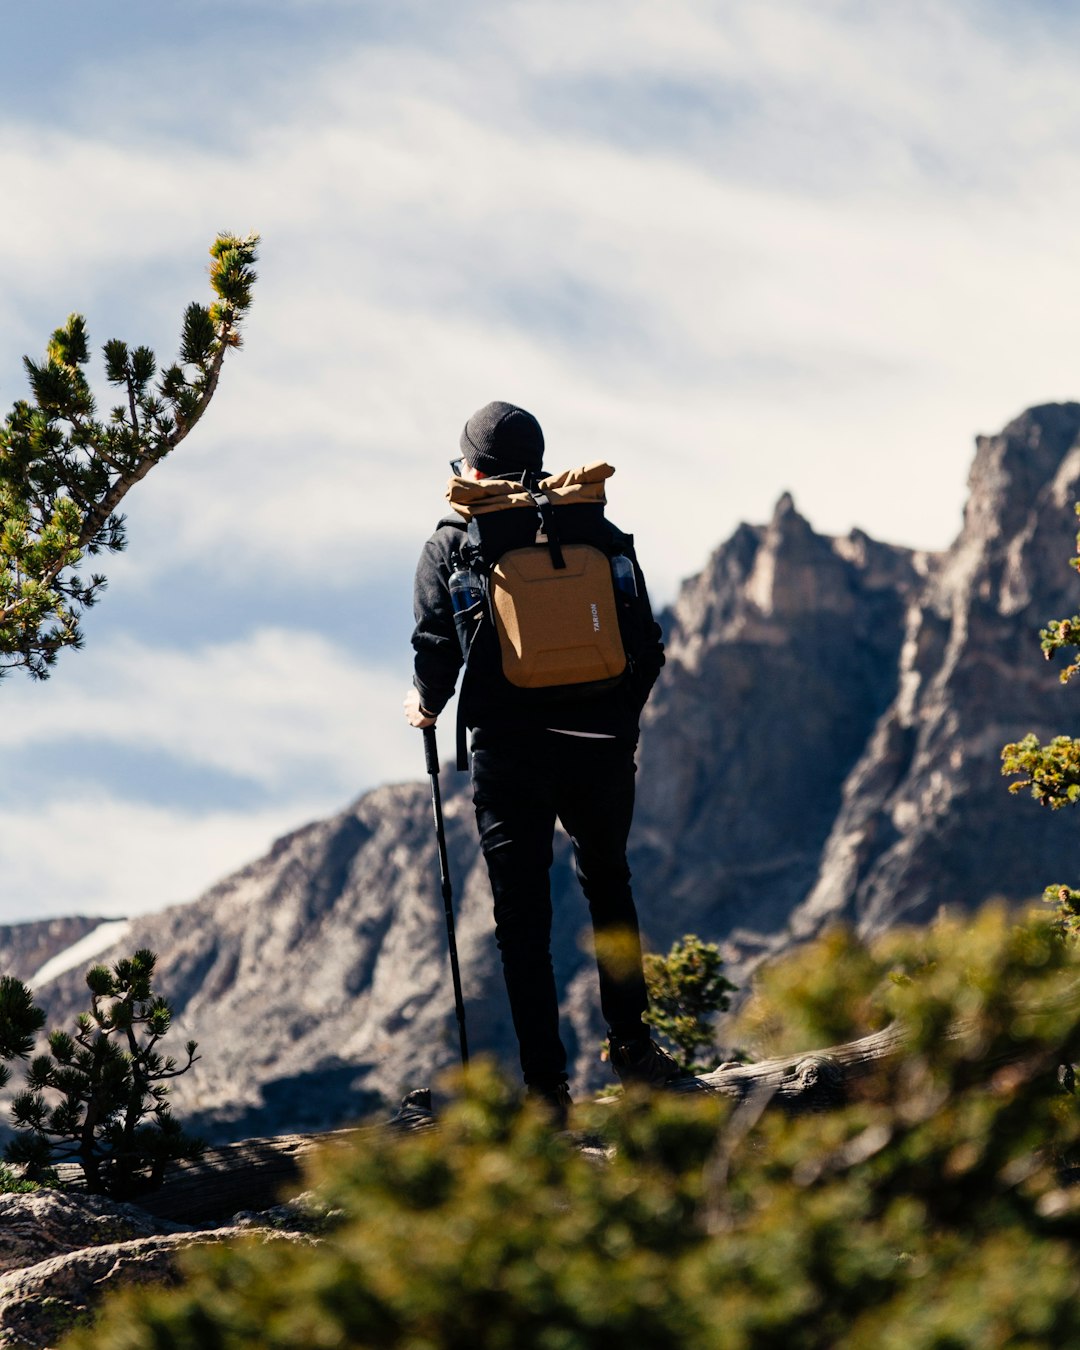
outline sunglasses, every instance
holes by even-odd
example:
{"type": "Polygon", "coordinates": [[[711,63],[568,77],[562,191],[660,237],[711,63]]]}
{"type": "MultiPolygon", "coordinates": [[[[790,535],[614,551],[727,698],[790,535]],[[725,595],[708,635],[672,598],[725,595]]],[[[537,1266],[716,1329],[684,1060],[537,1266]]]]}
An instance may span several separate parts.
{"type": "Polygon", "coordinates": [[[463,466],[465,462],[464,457],[451,458],[449,462],[453,474],[456,478],[461,476],[463,466]]]}

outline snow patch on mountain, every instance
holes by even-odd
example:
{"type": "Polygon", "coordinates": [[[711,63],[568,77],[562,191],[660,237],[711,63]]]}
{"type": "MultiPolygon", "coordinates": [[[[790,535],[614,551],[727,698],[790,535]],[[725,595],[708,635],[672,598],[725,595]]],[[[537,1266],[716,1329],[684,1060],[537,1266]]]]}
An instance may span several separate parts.
{"type": "Polygon", "coordinates": [[[31,988],[39,988],[83,963],[92,963],[96,957],[124,939],[131,926],[131,921],[127,919],[105,921],[98,925],[82,938],[54,956],[40,967],[28,981],[31,988]]]}

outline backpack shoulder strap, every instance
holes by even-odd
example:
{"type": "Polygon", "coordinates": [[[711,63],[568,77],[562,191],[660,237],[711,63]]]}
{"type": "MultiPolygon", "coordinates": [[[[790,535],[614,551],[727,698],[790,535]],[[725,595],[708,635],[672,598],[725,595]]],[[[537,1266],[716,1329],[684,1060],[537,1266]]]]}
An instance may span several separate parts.
{"type": "MultiPolygon", "coordinates": [[[[475,517],[460,522],[463,537],[456,543],[451,562],[452,569],[464,569],[474,572],[485,588],[488,569],[484,561],[480,541],[479,529],[475,517]]],[[[468,770],[467,728],[465,723],[466,687],[470,674],[470,662],[476,635],[475,630],[464,653],[456,719],[456,767],[459,772],[468,770]]],[[[483,609],[477,622],[483,623],[483,609]]]]}
{"type": "Polygon", "coordinates": [[[634,538],[633,534],[622,531],[612,522],[605,517],[604,523],[607,527],[609,548],[612,554],[632,551],[634,546],[634,538]]]}
{"type": "Polygon", "coordinates": [[[464,566],[486,575],[489,569],[485,561],[482,547],[480,526],[476,517],[472,517],[465,526],[463,522],[464,539],[459,547],[459,555],[464,566]]]}

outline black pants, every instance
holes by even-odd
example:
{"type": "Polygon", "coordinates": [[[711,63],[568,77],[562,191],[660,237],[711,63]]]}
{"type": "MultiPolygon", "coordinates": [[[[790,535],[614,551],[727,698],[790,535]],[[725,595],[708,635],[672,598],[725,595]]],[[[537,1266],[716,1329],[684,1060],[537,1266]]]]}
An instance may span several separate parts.
{"type": "Polygon", "coordinates": [[[625,853],[634,805],[634,750],[627,741],[575,737],[547,731],[501,731],[478,729],[473,734],[472,778],[476,816],[493,894],[496,934],[526,1084],[548,1085],[565,1078],[567,1056],[559,1034],[559,1007],[550,951],[552,913],[549,878],[555,822],[559,818],[573,843],[577,874],[589,906],[596,944],[602,1010],[611,1034],[620,1040],[646,1034],[641,1018],[647,1006],[637,917],[625,853]]]}

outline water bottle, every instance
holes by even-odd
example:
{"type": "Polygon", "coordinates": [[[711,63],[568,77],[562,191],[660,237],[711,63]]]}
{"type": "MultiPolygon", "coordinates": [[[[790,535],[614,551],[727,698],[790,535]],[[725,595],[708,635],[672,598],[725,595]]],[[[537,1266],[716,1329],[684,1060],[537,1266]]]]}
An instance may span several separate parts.
{"type": "Polygon", "coordinates": [[[616,588],[620,595],[629,599],[636,598],[638,592],[634,567],[630,558],[624,554],[616,554],[611,559],[611,567],[616,588]]]}
{"type": "Polygon", "coordinates": [[[479,620],[483,598],[483,589],[480,578],[469,568],[460,567],[449,576],[449,587],[453,609],[455,627],[463,655],[467,656],[476,624],[479,620]]]}
{"type": "Polygon", "coordinates": [[[449,579],[449,586],[452,603],[455,614],[467,610],[481,601],[483,594],[479,579],[472,570],[462,567],[452,573],[449,579]]]}

